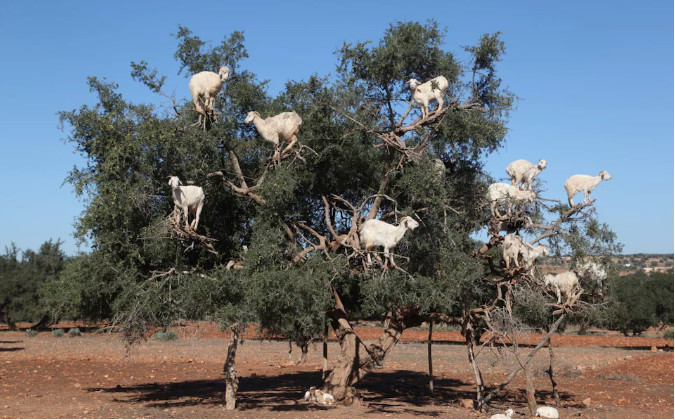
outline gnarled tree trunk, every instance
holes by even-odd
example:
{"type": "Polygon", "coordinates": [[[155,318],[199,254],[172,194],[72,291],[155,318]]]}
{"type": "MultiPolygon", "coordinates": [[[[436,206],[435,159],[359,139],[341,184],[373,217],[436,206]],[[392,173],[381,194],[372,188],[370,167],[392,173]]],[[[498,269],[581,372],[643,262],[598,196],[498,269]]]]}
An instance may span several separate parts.
{"type": "Polygon", "coordinates": [[[238,388],[238,380],[236,372],[235,359],[240,332],[238,328],[233,328],[231,340],[228,346],[227,357],[224,366],[224,371],[226,386],[225,394],[226,404],[226,408],[229,410],[234,410],[236,406],[236,396],[238,388]]]}
{"type": "Polygon", "coordinates": [[[322,387],[324,391],[333,395],[336,400],[342,400],[348,404],[359,403],[360,400],[353,386],[373,369],[375,365],[381,362],[387,354],[398,342],[403,331],[411,326],[420,325],[424,319],[418,315],[417,310],[406,308],[393,309],[391,321],[376,342],[367,346],[359,339],[350,324],[343,306],[337,294],[333,290],[336,301],[336,307],[328,314],[333,328],[340,344],[340,354],[331,373],[324,382],[322,387]]]}

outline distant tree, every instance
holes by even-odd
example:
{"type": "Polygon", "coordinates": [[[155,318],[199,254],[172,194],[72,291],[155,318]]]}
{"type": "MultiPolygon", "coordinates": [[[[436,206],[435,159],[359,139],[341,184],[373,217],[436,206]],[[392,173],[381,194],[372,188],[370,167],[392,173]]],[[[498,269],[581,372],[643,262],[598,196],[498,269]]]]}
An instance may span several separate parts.
{"type": "Polygon", "coordinates": [[[610,283],[607,303],[609,307],[606,316],[606,326],[620,331],[627,335],[629,331],[634,335],[639,335],[650,327],[655,327],[661,324],[671,325],[673,321],[673,287],[675,279],[672,273],[661,273],[655,272],[648,275],[642,271],[634,274],[619,277],[610,283]]]}
{"type": "Polygon", "coordinates": [[[22,253],[13,242],[10,247],[6,247],[4,255],[0,255],[0,314],[13,330],[16,322],[37,322],[45,316],[46,310],[41,299],[40,288],[47,283],[56,281],[63,269],[66,257],[60,247],[62,242],[58,241],[54,242],[50,239],[41,245],[38,252],[29,249],[22,253]]]}

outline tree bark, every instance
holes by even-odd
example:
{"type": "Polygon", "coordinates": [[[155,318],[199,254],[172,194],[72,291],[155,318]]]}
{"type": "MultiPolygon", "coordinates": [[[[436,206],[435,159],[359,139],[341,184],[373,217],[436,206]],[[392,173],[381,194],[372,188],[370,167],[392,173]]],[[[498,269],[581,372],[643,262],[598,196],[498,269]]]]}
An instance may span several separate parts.
{"type": "Polygon", "coordinates": [[[560,397],[558,391],[556,387],[557,383],[553,377],[555,376],[553,367],[554,363],[554,352],[551,345],[550,336],[547,343],[549,350],[549,367],[547,371],[546,371],[550,379],[552,387],[552,393],[555,399],[557,408],[560,404],[560,397]]]}
{"type": "Polygon", "coordinates": [[[322,378],[322,382],[325,381],[328,375],[328,339],[329,329],[328,324],[326,321],[324,326],[323,343],[323,355],[322,378]]]}
{"type": "Polygon", "coordinates": [[[238,380],[236,372],[235,359],[238,341],[240,332],[239,329],[235,328],[231,330],[232,332],[232,337],[228,347],[226,361],[224,367],[224,371],[226,386],[225,394],[226,404],[226,410],[234,410],[236,405],[236,396],[238,389],[238,380]]]}
{"type": "Polygon", "coordinates": [[[526,395],[528,404],[528,408],[530,412],[530,416],[534,417],[536,413],[537,405],[535,395],[534,379],[531,367],[529,364],[521,364],[522,368],[524,371],[526,379],[526,395]]]}
{"type": "Polygon", "coordinates": [[[37,323],[30,327],[29,328],[33,330],[43,330],[53,323],[50,316],[46,314],[45,314],[37,323]]]}
{"type": "Polygon", "coordinates": [[[428,347],[428,355],[429,377],[429,387],[430,393],[433,397],[434,393],[433,372],[432,349],[432,347],[433,322],[430,321],[429,324],[428,347]]]}
{"type": "Polygon", "coordinates": [[[382,362],[389,351],[397,344],[403,331],[411,326],[420,325],[424,320],[415,309],[405,308],[398,308],[394,310],[390,324],[383,332],[376,342],[367,346],[360,340],[349,323],[345,310],[337,293],[333,290],[336,301],[335,308],[328,313],[332,325],[340,344],[340,354],[331,372],[322,385],[323,391],[332,394],[336,400],[341,400],[348,404],[360,403],[360,399],[353,386],[373,369],[375,365],[382,362]]]}
{"type": "Polygon", "coordinates": [[[468,356],[472,369],[474,375],[474,379],[476,383],[476,408],[481,411],[483,410],[485,403],[483,395],[484,395],[484,384],[480,370],[476,363],[474,351],[474,345],[477,341],[474,337],[475,332],[472,326],[468,326],[465,335],[467,351],[468,356]]]}

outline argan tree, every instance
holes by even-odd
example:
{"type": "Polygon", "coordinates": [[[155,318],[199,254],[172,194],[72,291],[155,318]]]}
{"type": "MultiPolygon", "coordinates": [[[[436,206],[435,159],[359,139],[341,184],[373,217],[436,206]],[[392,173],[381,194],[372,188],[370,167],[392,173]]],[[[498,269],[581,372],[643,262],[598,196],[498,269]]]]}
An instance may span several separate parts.
{"type": "Polygon", "coordinates": [[[341,346],[322,387],[340,401],[359,401],[354,385],[387,356],[405,329],[427,322],[452,322],[466,325],[474,307],[495,299],[494,264],[481,256],[499,243],[496,237],[483,252],[470,236],[490,222],[483,196],[491,179],[483,168],[485,157],[503,146],[515,96],[504,87],[496,69],[506,49],[498,33],[482,36],[475,46],[463,47],[469,62],[462,64],[454,54],[443,49],[446,34],[432,21],[426,23],[406,22],[390,25],[379,42],[344,44],[337,52],[337,73],[289,83],[275,96],[243,65],[247,56],[243,34],[236,31],[215,46],[208,45],[186,28],[178,27],[176,57],[184,77],[225,64],[233,71],[217,97],[214,116],[199,127],[193,104],[165,91],[166,78],[144,61],[132,64],[132,76],[158,95],[158,104],[138,104],[122,96],[114,83],[91,76],[89,86],[98,97],[97,105],[61,113],[61,121],[70,131],[68,139],[87,160],[86,166],[73,169],[67,179],[88,204],[77,225],[77,237],[91,242],[92,252],[68,267],[59,285],[67,298],[56,307],[111,320],[131,344],[145,337],[152,328],[165,327],[177,319],[214,319],[233,332],[225,363],[228,407],[234,408],[236,339],[250,321],[257,321],[262,330],[302,343],[323,338],[329,322],[341,346]],[[368,263],[357,232],[365,221],[376,218],[395,225],[404,215],[414,218],[421,225],[397,244],[394,267],[368,263]],[[303,119],[296,146],[275,160],[272,149],[244,119],[251,110],[266,117],[293,110],[303,119]],[[173,206],[167,179],[171,175],[204,187],[207,196],[197,232],[182,228],[170,216],[173,206]],[[408,78],[426,81],[441,75],[449,82],[444,106],[422,120],[420,109],[412,103],[408,78]],[[378,340],[367,346],[352,329],[351,321],[362,318],[381,319],[386,326],[378,340]]]}

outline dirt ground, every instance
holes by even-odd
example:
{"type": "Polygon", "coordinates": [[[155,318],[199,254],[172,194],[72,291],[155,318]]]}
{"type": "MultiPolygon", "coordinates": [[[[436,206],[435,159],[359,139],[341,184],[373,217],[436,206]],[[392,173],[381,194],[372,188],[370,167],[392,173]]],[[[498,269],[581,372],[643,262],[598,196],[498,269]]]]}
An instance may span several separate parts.
{"type": "MultiPolygon", "coordinates": [[[[375,370],[358,385],[365,404],[361,406],[341,406],[324,407],[304,402],[302,396],[308,388],[321,382],[321,346],[311,347],[307,362],[302,366],[288,366],[288,343],[275,341],[245,341],[237,353],[237,367],[240,378],[238,410],[227,412],[222,404],[224,387],[221,374],[227,340],[221,338],[197,338],[198,334],[183,334],[181,339],[171,342],[149,341],[137,346],[129,355],[116,337],[94,334],[71,338],[67,336],[57,338],[46,332],[32,338],[21,333],[2,332],[0,336],[0,418],[265,418],[399,418],[416,417],[489,418],[489,414],[510,408],[516,409],[516,418],[527,418],[523,379],[518,378],[494,402],[492,412],[487,415],[462,407],[460,401],[474,396],[473,382],[464,346],[449,343],[433,345],[435,396],[428,393],[427,345],[419,342],[400,342],[385,361],[382,369],[375,370]]],[[[577,340],[603,338],[560,335],[554,337],[561,418],[673,418],[673,352],[654,352],[648,348],[652,345],[672,349],[673,340],[610,337],[588,343],[577,340]],[[592,399],[589,409],[581,403],[586,397],[592,399]],[[620,347],[602,347],[598,345],[615,345],[620,347]]],[[[478,358],[487,384],[499,383],[515,365],[514,357],[502,358],[485,348],[478,358]]],[[[549,352],[544,348],[536,357],[535,368],[538,403],[552,405],[549,379],[543,373],[549,352]]],[[[338,353],[337,343],[330,343],[329,360],[338,353]]],[[[420,331],[407,331],[408,339],[413,340],[420,331]]],[[[296,347],[292,357],[300,356],[296,347]]]]}

